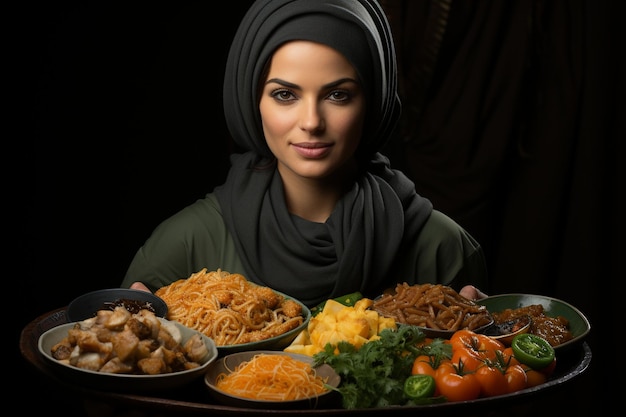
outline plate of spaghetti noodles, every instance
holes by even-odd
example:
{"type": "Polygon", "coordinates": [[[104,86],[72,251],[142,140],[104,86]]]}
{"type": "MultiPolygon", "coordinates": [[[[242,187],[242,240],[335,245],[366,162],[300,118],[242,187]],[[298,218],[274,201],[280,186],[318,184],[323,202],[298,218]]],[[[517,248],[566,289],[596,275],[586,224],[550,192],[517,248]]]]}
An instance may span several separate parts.
{"type": "Polygon", "coordinates": [[[307,355],[290,353],[282,351],[260,350],[234,353],[219,359],[210,365],[205,374],[205,384],[213,398],[224,405],[261,409],[312,409],[331,406],[334,401],[340,401],[340,396],[336,390],[342,378],[327,363],[313,368],[313,358],[307,355]]]}
{"type": "Polygon", "coordinates": [[[282,350],[292,342],[302,330],[306,329],[311,317],[311,310],[301,302],[285,294],[249,281],[241,274],[232,274],[223,270],[210,271],[203,269],[184,279],[179,280],[157,290],[155,294],[167,303],[169,320],[176,321],[211,338],[215,343],[221,356],[237,352],[256,350],[282,350]]]}

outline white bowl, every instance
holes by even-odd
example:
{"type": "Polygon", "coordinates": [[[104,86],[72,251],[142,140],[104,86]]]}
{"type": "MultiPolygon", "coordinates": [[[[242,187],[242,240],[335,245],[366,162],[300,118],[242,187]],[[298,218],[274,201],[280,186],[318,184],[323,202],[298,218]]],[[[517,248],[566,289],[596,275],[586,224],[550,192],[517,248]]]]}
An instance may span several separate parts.
{"type": "MultiPolygon", "coordinates": [[[[181,386],[201,377],[209,365],[218,357],[218,352],[213,340],[200,333],[209,353],[200,366],[192,369],[176,372],[153,375],[118,374],[94,371],[80,368],[58,360],[51,355],[51,348],[68,335],[68,331],[77,323],[73,322],[60,325],[44,332],[38,339],[38,350],[54,370],[62,377],[75,384],[83,385],[107,391],[152,391],[169,389],[181,386]]],[[[173,321],[172,322],[180,331],[182,344],[198,332],[173,321]]],[[[166,319],[158,318],[162,321],[166,319]]]]}

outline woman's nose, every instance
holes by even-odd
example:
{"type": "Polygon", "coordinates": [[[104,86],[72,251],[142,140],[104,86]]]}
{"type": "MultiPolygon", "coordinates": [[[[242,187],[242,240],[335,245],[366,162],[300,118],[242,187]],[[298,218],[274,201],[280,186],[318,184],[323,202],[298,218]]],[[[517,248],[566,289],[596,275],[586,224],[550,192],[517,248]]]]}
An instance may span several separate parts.
{"type": "Polygon", "coordinates": [[[324,120],[322,112],[319,107],[317,101],[313,100],[305,100],[302,104],[300,119],[300,129],[314,133],[323,130],[324,126],[324,120]]]}

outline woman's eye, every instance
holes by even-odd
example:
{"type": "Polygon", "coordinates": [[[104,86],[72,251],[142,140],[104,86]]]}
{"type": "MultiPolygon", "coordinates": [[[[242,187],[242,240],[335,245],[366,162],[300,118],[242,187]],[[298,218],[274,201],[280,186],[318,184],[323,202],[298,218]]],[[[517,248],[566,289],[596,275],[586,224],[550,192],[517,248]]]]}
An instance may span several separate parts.
{"type": "Polygon", "coordinates": [[[341,90],[338,90],[331,92],[328,96],[329,99],[333,101],[340,102],[345,102],[349,100],[351,96],[348,92],[341,90]]]}
{"type": "Polygon", "coordinates": [[[280,101],[289,101],[294,99],[295,97],[293,93],[291,91],[287,90],[276,90],[271,93],[271,95],[275,100],[280,101]]]}
{"type": "MultiPolygon", "coordinates": [[[[278,89],[273,91],[269,94],[273,99],[279,102],[288,102],[293,101],[298,99],[298,96],[288,89],[278,89]]],[[[335,90],[326,95],[326,99],[339,104],[349,102],[352,97],[349,91],[341,90],[335,90]]]]}

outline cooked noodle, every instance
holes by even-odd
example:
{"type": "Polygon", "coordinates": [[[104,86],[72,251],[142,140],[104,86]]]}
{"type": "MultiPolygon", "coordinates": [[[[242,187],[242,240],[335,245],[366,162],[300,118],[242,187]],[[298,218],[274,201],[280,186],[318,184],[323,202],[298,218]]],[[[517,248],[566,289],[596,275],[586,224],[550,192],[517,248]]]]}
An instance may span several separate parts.
{"type": "Polygon", "coordinates": [[[218,376],[215,384],[217,388],[231,395],[258,400],[277,401],[289,401],[310,398],[314,398],[327,391],[324,379],[315,373],[314,369],[307,363],[295,359],[287,355],[271,354],[257,354],[248,361],[242,362],[229,374],[223,373],[218,376]]]}
{"type": "Polygon", "coordinates": [[[394,294],[385,294],[373,302],[373,309],[383,316],[395,318],[397,322],[425,327],[433,329],[454,331],[460,329],[467,329],[474,330],[491,322],[491,316],[485,307],[465,298],[448,286],[437,284],[418,284],[410,286],[406,283],[396,285],[394,294]]]}
{"type": "Polygon", "coordinates": [[[208,272],[205,268],[186,279],[179,280],[157,290],[155,294],[163,299],[168,307],[168,318],[203,333],[214,340],[217,346],[239,344],[262,340],[282,334],[300,325],[304,320],[301,306],[293,300],[289,300],[267,287],[259,286],[247,281],[244,276],[219,270],[208,272]]]}

